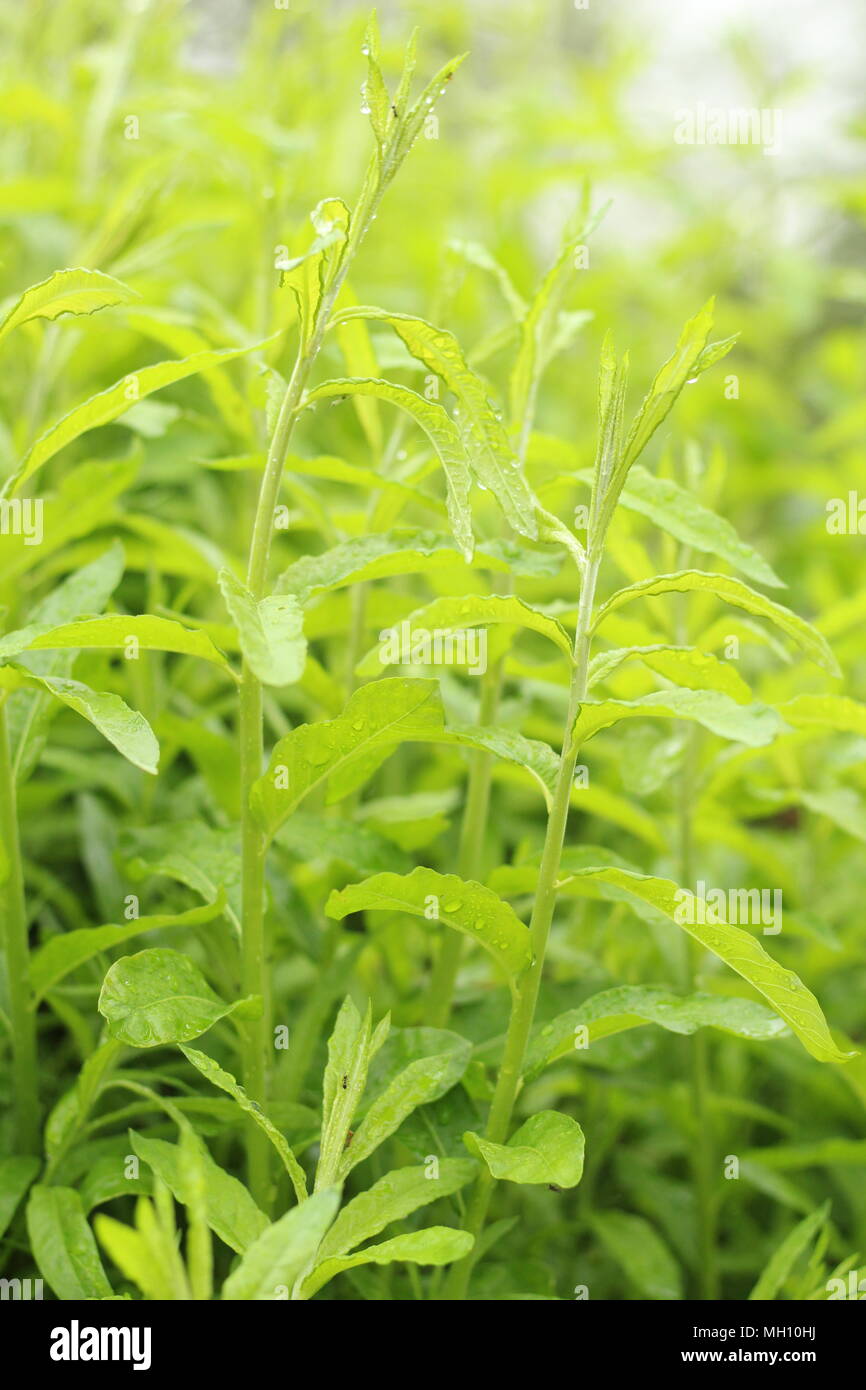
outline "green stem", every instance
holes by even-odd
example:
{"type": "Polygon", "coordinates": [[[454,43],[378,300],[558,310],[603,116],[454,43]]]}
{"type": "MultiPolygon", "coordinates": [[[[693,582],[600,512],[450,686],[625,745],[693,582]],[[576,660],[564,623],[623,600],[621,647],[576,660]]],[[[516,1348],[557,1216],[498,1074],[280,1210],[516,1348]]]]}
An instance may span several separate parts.
{"type": "MultiPolygon", "coordinates": [[[[262,774],[264,759],[263,700],[261,684],[244,662],[240,692],[239,728],[241,776],[242,916],[243,924],[241,973],[243,992],[260,995],[264,1002],[261,1018],[246,1024],[242,1047],[243,1082],[250,1098],[263,1105],[267,1099],[267,1081],[272,1044],[265,911],[266,838],[253,815],[250,802],[251,787],[262,774]]],[[[374,215],[380,191],[374,190],[356,211],[342,261],[318,304],[309,338],[301,341],[275,426],[260,487],[249,553],[247,585],[256,601],[265,596],[273,530],[273,520],[292,431],[312,367],[321,348],[330,317],[356,251],[374,215]]],[[[270,1150],[266,1136],[251,1122],[246,1135],[250,1188],[255,1200],[266,1206],[269,1195],[270,1150]]]]}
{"type": "MultiPolygon", "coordinates": [[[[698,1260],[700,1297],[712,1302],[717,1298],[716,1239],[712,1176],[712,1151],[711,1122],[708,1110],[708,1064],[706,1035],[699,1029],[693,1037],[684,1040],[689,1052],[692,1125],[692,1170],[697,1210],[698,1260]]],[[[694,891],[694,864],[692,818],[696,731],[692,730],[688,736],[680,784],[679,811],[679,850],[681,883],[694,891]]],[[[702,952],[698,944],[690,939],[687,944],[687,977],[689,991],[695,990],[702,952]]]]}
{"type": "MultiPolygon", "coordinates": [[[[461,827],[457,866],[458,876],[465,880],[478,879],[488,813],[493,761],[492,755],[483,750],[474,750],[470,759],[466,802],[461,827]]],[[[462,953],[463,936],[451,931],[445,933],[432,975],[428,1003],[428,1016],[432,1027],[443,1028],[448,1026],[462,953]]],[[[495,720],[501,692],[505,658],[501,658],[483,674],[478,721],[484,727],[495,720]]]]}
{"type": "MultiPolygon", "coordinates": [[[[579,748],[572,738],[572,731],[586,690],[591,637],[591,617],[600,560],[600,547],[591,548],[583,578],[574,647],[574,663],[559,771],[548,821],[534,907],[530,923],[532,961],[518,983],[513,999],[503,1054],[487,1124],[486,1137],[497,1144],[505,1142],[518,1092],[526,1047],[534,1019],[556,899],[556,887],[570,803],[572,784],[579,748]]],[[[465,1226],[477,1239],[483,1229],[495,1181],[485,1166],[477,1180],[465,1226]]],[[[445,1298],[454,1302],[465,1299],[474,1262],[471,1255],[452,1267],[445,1289],[445,1298]]]]}
{"type": "Polygon", "coordinates": [[[29,975],[29,946],[18,820],[16,786],[12,765],[4,699],[0,703],[0,838],[5,859],[4,909],[2,916],[9,1002],[9,1017],[13,1058],[12,1075],[18,1151],[25,1154],[37,1153],[39,1148],[38,1072],[35,1013],[33,1009],[29,975]]]}
{"type": "MultiPolygon", "coordinates": [[[[712,1169],[713,1158],[711,1120],[708,1104],[708,1059],[706,1034],[699,1029],[691,1038],[684,1039],[689,1055],[692,1130],[691,1163],[697,1214],[698,1280],[701,1299],[714,1302],[718,1296],[718,1275],[716,1263],[716,1235],[712,1169]]],[[[679,780],[678,825],[679,875],[683,886],[695,891],[695,862],[693,824],[694,793],[699,732],[693,727],[687,734],[682,768],[679,780]]],[[[685,976],[687,989],[694,993],[703,952],[698,943],[689,937],[685,943],[685,976]]],[[[688,595],[682,594],[677,615],[676,640],[681,645],[688,645],[688,595]]],[[[678,567],[684,569],[691,563],[689,549],[682,547],[678,556],[678,567]]],[[[684,477],[684,484],[694,481],[684,477]]]]}

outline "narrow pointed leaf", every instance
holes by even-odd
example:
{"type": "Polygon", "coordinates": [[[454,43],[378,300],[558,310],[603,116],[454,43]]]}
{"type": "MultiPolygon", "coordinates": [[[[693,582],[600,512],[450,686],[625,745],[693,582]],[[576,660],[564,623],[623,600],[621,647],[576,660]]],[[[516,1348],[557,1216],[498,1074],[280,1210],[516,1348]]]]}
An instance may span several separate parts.
{"type": "Polygon", "coordinates": [[[89,315],[101,309],[137,299],[137,294],[122,282],[100,271],[81,268],[58,270],[45,280],[27,289],[0,323],[0,339],[20,324],[36,318],[54,320],[64,314],[89,315]]]}
{"type": "Polygon", "coordinates": [[[151,728],[144,716],[128,707],[120,696],[111,693],[95,691],[78,681],[58,676],[42,676],[14,663],[0,667],[0,686],[12,690],[24,688],[45,691],[86,719],[131,763],[143,771],[156,776],[159,757],[159,745],[151,728]]]}
{"type": "Polygon", "coordinates": [[[182,928],[193,928],[211,921],[223,912],[225,904],[221,896],[215,902],[184,912],[154,914],[119,924],[109,924],[93,928],[83,928],[56,935],[35,951],[31,958],[30,977],[35,1003],[62,978],[95,956],[149,931],[182,928]]]}
{"type": "Polygon", "coordinates": [[[428,1165],[401,1168],[387,1174],[344,1206],[319,1248],[317,1261],[340,1256],[379,1233],[386,1226],[439,1199],[450,1195],[471,1181],[477,1175],[477,1165],[471,1160],[444,1158],[438,1162],[438,1174],[433,1175],[432,1166],[428,1165]]]}
{"type": "Polygon", "coordinates": [[[230,670],[227,660],[203,630],[187,628],[177,621],[154,615],[122,615],[111,614],[83,618],[59,625],[37,624],[0,636],[0,662],[28,651],[83,649],[125,650],[132,644],[143,650],[155,650],[197,657],[230,670]]]}
{"type": "Polygon", "coordinates": [[[610,884],[639,899],[662,913],[725,963],[762,994],[770,1005],[787,1023],[809,1053],[819,1061],[842,1062],[856,1054],[842,1052],[834,1042],[818,1002],[796,974],[780,965],[749,932],[738,926],[725,923],[692,923],[682,920],[683,890],[670,880],[632,873],[615,867],[577,869],[573,876],[610,884]]]}
{"type": "Polygon", "coordinates": [[[666,717],[694,721],[721,737],[753,747],[764,746],[788,729],[778,712],[769,706],[739,704],[728,696],[716,690],[674,689],[647,695],[632,701],[584,701],[574,727],[573,738],[580,745],[600,730],[626,719],[654,717],[666,717]]]}
{"type": "Polygon", "coordinates": [[[410,414],[427,436],[441,463],[446,480],[448,513],[455,539],[465,558],[471,559],[474,543],[469,502],[470,479],[464,445],[459,431],[443,408],[407,387],[379,379],[345,378],[327,382],[306,393],[305,405],[334,396],[370,396],[390,402],[410,414]]]}
{"type": "Polygon", "coordinates": [[[840,675],[838,664],[824,637],[812,626],[792,611],[759,593],[733,577],[689,570],[648,579],[619,590],[598,610],[592,630],[597,629],[608,615],[632,600],[675,592],[707,592],[758,617],[765,618],[786,635],[813,662],[834,675],[840,675]]]}
{"type": "Polygon", "coordinates": [[[408,876],[382,874],[331,894],[326,906],[327,915],[341,919],[353,912],[361,910],[403,912],[428,920],[438,921],[473,938],[490,953],[509,978],[513,979],[528,965],[531,957],[528,930],[508,905],[483,885],[419,866],[408,876]]]}
{"type": "Polygon", "coordinates": [[[141,368],[121,379],[105,390],[77,406],[48,429],[31,447],[13,474],[6,480],[0,495],[5,496],[15,491],[65,446],[89,431],[117,419],[140,400],[169,385],[261,347],[265,344],[261,342],[239,348],[203,351],[183,359],[166,361],[141,368]]]}
{"type": "MultiPolygon", "coordinates": [[[[216,1164],[203,1144],[198,1141],[206,1179],[206,1215],[208,1223],[216,1235],[237,1254],[243,1254],[269,1225],[267,1217],[255,1203],[244,1185],[216,1164]]],[[[166,1185],[178,1202],[189,1206],[190,1196],[188,1167],[182,1163],[179,1145],[131,1131],[129,1137],[134,1151],[166,1185]]]]}
{"type": "Polygon", "coordinates": [[[398,744],[411,739],[423,739],[427,731],[444,726],[444,713],[437,681],[389,679],[364,686],[354,693],[341,716],[315,725],[300,725],[275,745],[267,773],[253,785],[251,803],[261,826],[271,835],[309,792],[328,778],[332,779],[329,800],[335,801],[363,783],[398,744]]]}
{"type": "MultiPolygon", "coordinates": [[[[406,644],[411,652],[418,629],[422,638],[435,631],[441,643],[445,634],[458,634],[470,628],[498,625],[510,625],[537,632],[549,639],[571,662],[572,658],[572,644],[567,633],[559,622],[514,596],[472,595],[462,598],[442,597],[414,611],[388,631],[399,635],[401,652],[406,644]]],[[[356,669],[359,675],[367,676],[376,675],[388,662],[388,645],[381,641],[364,656],[356,669]]]]}
{"type": "Polygon", "coordinates": [[[112,1296],[113,1291],[106,1277],[98,1252],[93,1234],[86,1220],[80,1196],[76,1190],[67,1187],[38,1185],[32,1189],[27,1209],[27,1226],[34,1257],[41,1273],[49,1286],[60,1300],[98,1300],[112,1296]]]}
{"type": "Polygon", "coordinates": [[[682,1296],[682,1281],[679,1268],[672,1255],[651,1224],[643,1218],[626,1212],[606,1211],[592,1216],[592,1228],[604,1247],[645,1298],[653,1300],[679,1300],[682,1296]]]}
{"type": "Polygon", "coordinates": [[[484,384],[467,364],[454,335],[421,319],[368,306],[355,306],[344,310],[340,318],[363,317],[388,323],[403,341],[411,354],[442,379],[445,385],[457,398],[459,405],[459,431],[473,471],[479,482],[493,494],[507,520],[519,533],[534,538],[538,535],[534,499],[509,440],[505,427],[488,399],[484,384]]]}
{"type": "Polygon", "coordinates": [[[231,1074],[223,1069],[208,1055],[181,1044],[180,1050],[187,1059],[208,1081],[231,1096],[244,1112],[250,1115],[253,1120],[266,1135],[278,1153],[293,1186],[297,1200],[302,1203],[307,1196],[305,1175],[293,1152],[284,1137],[260,1106],[249,1098],[245,1091],[231,1074]]]}
{"type": "Polygon", "coordinates": [[[314,1257],[318,1247],[339,1206],[341,1189],[333,1187],[317,1193],[266,1228],[246,1251],[240,1262],[227,1278],[222,1291],[222,1299],[268,1301],[287,1297],[297,1279],[314,1257]]]}
{"type": "Polygon", "coordinates": [[[351,1254],[322,1261],[304,1282],[300,1297],[309,1298],[331,1279],[341,1272],[365,1264],[385,1265],[398,1262],[437,1266],[449,1264],[464,1257],[472,1248],[475,1239],[469,1232],[446,1227],[431,1227],[424,1230],[394,1237],[390,1240],[351,1254]]]}

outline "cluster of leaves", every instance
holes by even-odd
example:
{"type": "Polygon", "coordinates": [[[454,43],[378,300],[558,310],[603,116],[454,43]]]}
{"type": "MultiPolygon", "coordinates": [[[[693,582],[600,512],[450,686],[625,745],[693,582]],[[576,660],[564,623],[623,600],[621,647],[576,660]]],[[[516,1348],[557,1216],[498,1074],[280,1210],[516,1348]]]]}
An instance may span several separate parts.
{"type": "MultiPolygon", "coordinates": [[[[307,57],[328,19],[301,10],[258,12],[235,75],[188,71],[171,5],[141,6],[108,25],[71,3],[55,6],[41,33],[10,17],[3,108],[23,129],[3,171],[2,505],[42,503],[41,543],[10,525],[0,533],[0,878],[5,936],[0,998],[6,1113],[0,1138],[3,1274],[43,1276],[58,1299],[493,1298],[632,1297],[823,1297],[866,1248],[862,979],[863,693],[855,558],[821,528],[821,499],[844,489],[825,461],[832,446],[853,468],[858,414],[849,405],[860,361],[850,327],[824,312],[846,294],[841,268],[787,267],[797,290],[772,324],[743,290],[750,270],[719,254],[731,229],[715,208],[689,209],[688,280],[737,301],[736,334],[711,340],[714,302],[694,313],[666,262],[619,256],[596,198],[583,191],[553,248],[532,248],[509,190],[545,194],[535,147],[551,138],[545,107],[533,109],[507,162],[483,150],[471,71],[449,56],[426,86],[414,80],[415,57],[343,17],[333,76],[314,83],[307,57]],[[680,920],[678,891],[699,879],[726,887],[783,889],[784,931],[763,943],[756,925],[680,920]],[[488,669],[387,667],[377,634],[482,631],[488,669]],[[795,346],[821,376],[794,410],[788,393],[795,346]],[[630,340],[644,399],[635,402],[607,325],[630,340]],[[61,51],[87,54],[84,78],[48,81],[61,51]],[[250,707],[263,727],[266,763],[246,747],[250,707]],[[360,113],[344,109],[359,62],[366,64],[360,113]],[[476,139],[480,169],[447,151],[476,139]]],[[[613,151],[623,171],[659,172],[670,157],[618,129],[613,151]]],[[[446,6],[424,42],[448,55],[464,47],[469,13],[446,6]]],[[[593,89],[599,132],[619,121],[618,64],[593,89]]],[[[599,175],[585,114],[585,156],[567,175],[599,175]]]]}

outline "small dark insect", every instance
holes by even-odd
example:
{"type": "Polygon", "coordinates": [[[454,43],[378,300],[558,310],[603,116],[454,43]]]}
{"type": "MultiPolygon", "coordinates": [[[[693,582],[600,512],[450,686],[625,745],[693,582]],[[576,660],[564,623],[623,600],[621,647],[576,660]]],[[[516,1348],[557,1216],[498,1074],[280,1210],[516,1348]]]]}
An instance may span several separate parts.
{"type": "Polygon", "coordinates": [[[393,115],[396,120],[399,115],[396,105],[392,104],[391,109],[393,115]]]}
{"type": "Polygon", "coordinates": [[[344,1148],[348,1148],[352,1142],[354,1131],[348,1130],[346,1138],[344,1148]]]}
{"type": "Polygon", "coordinates": [[[559,1186],[555,1184],[547,1184],[550,1191],[558,1194],[562,1193],[563,1189],[559,1186]]]}
{"type": "Polygon", "coordinates": [[[347,1073],[342,1076],[342,1089],[347,1089],[348,1079],[347,1073]]]}

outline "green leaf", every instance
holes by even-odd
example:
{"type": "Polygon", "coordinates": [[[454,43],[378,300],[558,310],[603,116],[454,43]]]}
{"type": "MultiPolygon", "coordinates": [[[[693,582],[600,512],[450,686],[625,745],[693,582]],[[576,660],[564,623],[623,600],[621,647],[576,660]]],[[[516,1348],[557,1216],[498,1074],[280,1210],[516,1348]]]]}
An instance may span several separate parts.
{"type": "Polygon", "coordinates": [[[578,1028],[581,1042],[590,1044],[629,1029],[654,1024],[674,1033],[690,1035],[702,1027],[715,1027],[737,1036],[755,1040],[774,1039],[787,1033],[787,1024],[763,1005],[750,999],[698,993],[681,997],[661,987],[623,986],[594,995],[578,1006],[535,1028],[528,1044],[524,1064],[525,1074],[533,1076],[553,1061],[578,1051],[578,1028]]]}
{"type": "Polygon", "coordinates": [[[694,647],[681,647],[663,644],[613,649],[600,653],[590,661],[588,681],[590,687],[606,679],[627,660],[638,659],[650,669],[677,685],[696,690],[718,690],[741,705],[752,702],[752,692],[732,664],[694,647]]]}
{"type": "Polygon", "coordinates": [[[780,966],[746,930],[731,924],[690,923],[679,918],[683,917],[684,891],[670,880],[637,874],[612,866],[577,870],[572,877],[610,884],[658,910],[729,966],[764,996],[773,1009],[786,1021],[808,1052],[819,1061],[843,1062],[854,1053],[842,1053],[834,1042],[818,1002],[796,974],[780,966]]]}
{"type": "Polygon", "coordinates": [[[522,322],[527,310],[526,302],[516,289],[507,271],[485,246],[478,242],[453,238],[448,241],[448,250],[474,266],[487,272],[495,279],[516,323],[522,322]]]}
{"type": "MultiPolygon", "coordinates": [[[[408,648],[410,655],[416,631],[422,629],[422,636],[435,631],[440,640],[447,634],[461,633],[467,629],[501,624],[524,628],[541,634],[552,642],[572,662],[572,644],[565,630],[559,622],[514,596],[470,595],[462,598],[441,597],[414,611],[386,632],[398,634],[401,650],[408,648]]],[[[389,664],[383,644],[387,644],[387,634],[380,634],[380,642],[368,652],[355,668],[358,675],[375,676],[389,664]]]]}
{"type": "Polygon", "coordinates": [[[452,1194],[471,1181],[477,1175],[477,1166],[473,1161],[446,1158],[438,1161],[438,1175],[430,1165],[404,1167],[389,1173],[355,1197],[344,1207],[324,1238],[318,1252],[318,1262],[343,1255],[377,1234],[392,1222],[402,1219],[421,1207],[452,1194]]]}
{"type": "Polygon", "coordinates": [[[336,321],[359,317],[385,322],[394,329],[412,355],[440,378],[457,399],[459,432],[472,470],[478,481],[492,493],[509,523],[520,533],[531,538],[538,536],[534,499],[510,442],[504,425],[488,399],[484,384],[469,367],[454,335],[421,319],[368,306],[354,306],[344,310],[336,321]]]}
{"type": "Polygon", "coordinates": [[[91,928],[83,928],[56,935],[35,951],[31,957],[30,978],[35,1004],[62,978],[99,953],[111,949],[139,935],[153,930],[191,928],[207,923],[223,912],[226,905],[222,896],[212,903],[184,912],[165,913],[146,916],[127,922],[91,928]]]}
{"type": "Polygon", "coordinates": [[[145,772],[156,775],[159,756],[159,745],[151,728],[144,716],[128,707],[119,696],[112,693],[95,691],[78,681],[58,676],[41,676],[15,664],[0,667],[0,687],[11,690],[30,689],[45,691],[86,719],[132,764],[145,772]]]}
{"type": "Polygon", "coordinates": [[[0,662],[29,651],[73,649],[97,649],[126,650],[132,642],[138,648],[193,656],[216,664],[229,671],[230,667],[225,657],[213,644],[207,633],[199,629],[190,629],[173,620],[153,615],[111,615],[81,617],[77,621],[58,624],[34,624],[0,637],[0,662]]]}
{"type": "Polygon", "coordinates": [[[566,229],[556,259],[546,274],[521,322],[519,347],[509,383],[509,411],[512,422],[520,437],[519,453],[523,456],[534,416],[536,398],[544,370],[553,358],[567,343],[576,330],[592,318],[592,314],[586,311],[566,316],[563,310],[566,295],[575,275],[575,259],[578,248],[582,246],[600,219],[597,215],[584,225],[570,226],[566,229]]]}
{"type": "Polygon", "coordinates": [[[120,281],[99,271],[80,268],[58,270],[43,281],[25,290],[14,306],[0,323],[0,340],[17,325],[36,318],[54,320],[64,314],[89,315],[101,309],[139,298],[136,293],[120,281]]]}
{"type": "Polygon", "coordinates": [[[856,733],[866,736],[866,706],[846,696],[803,694],[776,706],[778,711],[789,725],[796,729],[824,729],[856,733]]]}
{"type": "Polygon", "coordinates": [[[15,471],[4,483],[0,497],[6,496],[15,491],[66,445],[91,430],[117,419],[140,400],[171,384],[264,346],[262,341],[244,347],[200,352],[179,360],[166,361],[144,367],[124,377],[105,390],[77,406],[47,430],[31,447],[15,471]]]}
{"type": "Polygon", "coordinates": [[[333,720],[298,727],[278,741],[272,753],[267,773],[252,786],[251,807],[263,829],[271,836],[307,794],[330,777],[329,802],[337,801],[364,783],[400,742],[423,739],[428,731],[444,726],[444,713],[437,681],[389,679],[362,687],[354,693],[342,714],[333,720]]]}
{"type": "Polygon", "coordinates": [[[824,816],[856,839],[866,843],[866,802],[852,787],[838,786],[823,791],[798,793],[796,799],[814,813],[824,816]]]}
{"type": "Polygon", "coordinates": [[[390,1016],[386,1016],[373,1033],[371,1007],[368,1003],[363,1020],[351,998],[347,995],[340,1009],[328,1042],[328,1056],[323,1079],[323,1100],[320,1150],[315,1179],[315,1191],[331,1187],[339,1178],[350,1125],[363,1095],[371,1058],[382,1045],[390,1027],[390,1016]]]}
{"type": "Polygon", "coordinates": [[[355,911],[379,911],[404,912],[431,921],[438,921],[474,939],[490,953],[509,979],[513,980],[530,963],[531,953],[528,930],[506,902],[481,884],[419,866],[408,876],[381,874],[362,882],[331,893],[325,909],[328,916],[340,919],[355,911]]]}
{"type": "MultiPolygon", "coordinates": [[[[614,487],[618,496],[619,485],[656,431],[669,413],[686,383],[722,357],[721,345],[712,345],[720,349],[715,353],[705,353],[708,335],[713,323],[714,300],[710,299],[696,315],[685,324],[674,352],[658,372],[635,417],[625,443],[622,456],[614,471],[614,487]]],[[[730,350],[736,339],[727,339],[725,350],[730,350]]]]}
{"type": "Polygon", "coordinates": [[[292,595],[268,596],[260,601],[225,568],[218,574],[218,582],[229,612],[238,632],[243,655],[253,673],[263,684],[278,686],[295,684],[302,675],[306,659],[306,641],[303,635],[303,609],[292,595]]]}
{"type": "Polygon", "coordinates": [[[383,151],[388,138],[391,124],[391,106],[389,94],[379,64],[380,55],[379,32],[375,9],[366,27],[363,51],[367,58],[367,77],[362,89],[362,99],[369,115],[370,121],[380,152],[383,151]]]}
{"type": "Polygon", "coordinates": [[[463,1075],[469,1062],[471,1047],[467,1040],[441,1030],[431,1030],[448,1043],[446,1049],[433,1055],[423,1055],[416,1058],[394,1076],[369,1106],[349,1146],[344,1152],[340,1168],[340,1176],[344,1177],[395,1132],[409,1114],[418,1107],[434,1101],[451,1089],[463,1075]]]}
{"type": "Polygon", "coordinates": [[[580,1181],[583,1173],[585,1140],[581,1127],[572,1118],[555,1111],[540,1111],[529,1118],[515,1133],[505,1146],[470,1131],[464,1135],[464,1141],[471,1152],[478,1155],[485,1163],[494,1178],[523,1184],[548,1184],[564,1188],[575,1187],[580,1181]]]}
{"type": "Polygon", "coordinates": [[[286,1297],[285,1290],[291,1291],[295,1282],[312,1260],[320,1243],[336,1213],[340,1203],[340,1187],[332,1187],[318,1192],[265,1229],[245,1252],[240,1262],[227,1278],[222,1291],[222,1299],[267,1301],[286,1297]]]}
{"type": "Polygon", "coordinates": [[[502,727],[452,724],[441,730],[434,730],[425,736],[425,741],[447,745],[460,745],[483,750],[523,768],[533,776],[541,787],[548,805],[552,799],[559,765],[559,758],[549,745],[539,740],[528,739],[513,729],[502,727]]]}
{"type": "Polygon", "coordinates": [[[134,828],[123,832],[119,841],[126,872],[138,882],[153,874],[163,874],[189,887],[207,902],[225,892],[228,903],[227,914],[235,929],[240,933],[241,897],[241,868],[238,837],[234,829],[218,829],[198,820],[178,820],[147,828],[134,828]]]}
{"type": "Polygon", "coordinates": [[[462,1259],[472,1248],[475,1239],[469,1232],[446,1227],[431,1227],[424,1230],[398,1236],[381,1244],[370,1246],[356,1253],[326,1260],[319,1264],[303,1283],[300,1296],[305,1299],[312,1297],[322,1286],[341,1272],[365,1264],[387,1265],[396,1262],[407,1262],[422,1265],[440,1266],[462,1259]]]}
{"type": "Polygon", "coordinates": [[[106,1020],[112,1037],[133,1047],[147,1047],[186,1042],[205,1032],[217,1022],[241,1009],[247,1017],[254,1001],[246,999],[228,1005],[215,994],[196,965],[186,956],[173,950],[153,948],[120,959],[111,966],[105,977],[98,1003],[98,1010],[106,1020]]]}
{"type": "Polygon", "coordinates": [[[245,1091],[231,1074],[223,1069],[208,1055],[181,1045],[180,1050],[190,1063],[211,1083],[231,1096],[244,1112],[248,1114],[267,1136],[279,1155],[293,1186],[297,1200],[301,1203],[306,1198],[307,1192],[304,1172],[284,1137],[260,1106],[249,1098],[245,1091]]]}
{"type": "Polygon", "coordinates": [[[379,379],[369,378],[343,378],[322,383],[304,396],[304,406],[335,396],[372,396],[395,405],[411,415],[427,436],[441,463],[446,478],[448,514],[455,539],[466,560],[471,559],[474,544],[469,503],[470,477],[467,465],[464,445],[457,427],[442,407],[407,387],[379,379]]]}
{"type": "Polygon", "coordinates": [[[366,826],[327,816],[295,812],[276,833],[277,842],[304,862],[313,863],[320,859],[335,860],[365,874],[384,872],[408,872],[411,866],[408,857],[389,839],[366,826]]]}
{"type": "Polygon", "coordinates": [[[649,1222],[641,1217],[621,1211],[606,1211],[591,1217],[592,1228],[603,1246],[645,1298],[653,1300],[679,1300],[682,1296],[682,1285],[679,1267],[668,1249],[649,1222]]]}
{"type": "MultiPolygon", "coordinates": [[[[103,1214],[97,1215],[94,1221],[94,1228],[100,1243],[122,1274],[140,1289],[145,1299],[157,1301],[173,1301],[183,1296],[176,1286],[178,1252],[166,1250],[164,1234],[158,1224],[152,1203],[145,1200],[136,1204],[136,1229],[103,1214]]],[[[129,1183],[129,1190],[134,1191],[134,1185],[129,1183]]]]}
{"type": "MultiPolygon", "coordinates": [[[[204,1145],[198,1141],[206,1177],[206,1215],[208,1223],[216,1235],[238,1254],[243,1254],[268,1226],[268,1218],[257,1206],[244,1185],[214,1162],[204,1145]]],[[[190,1205],[189,1176],[187,1166],[182,1163],[179,1146],[130,1131],[130,1141],[134,1151],[168,1187],[177,1201],[190,1205]]]]}
{"type": "Polygon", "coordinates": [[[683,543],[700,551],[714,554],[756,582],[771,587],[785,587],[784,583],[760,554],[740,538],[728,520],[704,506],[687,490],[671,480],[657,477],[636,464],[630,471],[620,496],[620,504],[630,510],[640,513],[683,543]]]}
{"type": "Polygon", "coordinates": [[[398,113],[398,119],[384,155],[381,159],[380,184],[382,189],[388,186],[419,136],[436,100],[445,90],[467,55],[462,54],[445,63],[423,89],[413,105],[407,109],[410,83],[415,64],[415,51],[416,39],[414,33],[407,46],[404,70],[394,100],[398,113]]]}
{"type": "Polygon", "coordinates": [[[600,730],[627,719],[654,717],[668,717],[693,721],[721,737],[753,747],[765,746],[780,734],[789,730],[775,709],[761,704],[742,705],[719,691],[705,690],[672,689],[647,695],[632,701],[607,700],[583,702],[573,729],[573,738],[578,747],[600,730]]]}
{"type": "Polygon", "coordinates": [[[707,592],[758,617],[765,618],[788,636],[807,657],[833,675],[840,675],[839,667],[825,639],[818,631],[792,611],[757,592],[733,577],[689,570],[644,580],[618,591],[598,610],[593,625],[594,632],[609,614],[631,600],[673,592],[707,592]]]}
{"type": "Polygon", "coordinates": [[[105,1275],[92,1232],[86,1220],[80,1196],[76,1190],[66,1187],[37,1185],[32,1189],[27,1209],[27,1227],[34,1257],[41,1273],[57,1297],[62,1300],[98,1300],[112,1296],[113,1291],[105,1275]]]}
{"type": "Polygon", "coordinates": [[[0,1238],[5,1233],[20,1202],[41,1168],[41,1161],[37,1157],[19,1156],[0,1158],[0,1238]]]}
{"type": "Polygon", "coordinates": [[[798,1261],[827,1222],[831,1205],[829,1200],[809,1214],[793,1228],[774,1252],[748,1296],[749,1301],[770,1301],[775,1299],[798,1261]]]}
{"type": "MultiPolygon", "coordinates": [[[[277,592],[292,593],[304,604],[317,592],[340,588],[344,585],[407,574],[434,574],[451,571],[458,553],[451,538],[427,531],[395,530],[343,542],[317,556],[306,556],[294,562],[277,580],[277,592]]],[[[533,550],[513,542],[481,542],[470,557],[473,568],[530,577],[555,574],[561,564],[558,555],[533,550]]]]}

